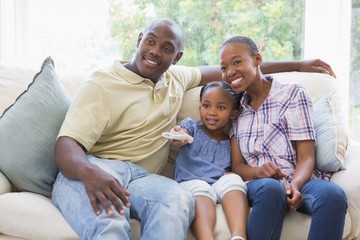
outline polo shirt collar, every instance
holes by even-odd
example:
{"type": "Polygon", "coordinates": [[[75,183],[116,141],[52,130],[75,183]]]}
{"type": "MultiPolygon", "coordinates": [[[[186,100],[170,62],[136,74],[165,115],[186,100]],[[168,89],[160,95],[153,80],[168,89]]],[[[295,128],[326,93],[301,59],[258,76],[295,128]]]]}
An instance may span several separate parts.
{"type": "MultiPolygon", "coordinates": [[[[116,74],[117,74],[123,79],[131,84],[139,84],[147,80],[151,82],[152,82],[150,79],[141,77],[141,76],[129,70],[124,67],[124,64],[130,62],[128,61],[124,61],[118,60],[114,62],[114,67],[116,74]]],[[[167,81],[166,80],[168,75],[166,71],[160,78],[158,82],[154,85],[158,85],[162,86],[167,85],[167,81]]]]}

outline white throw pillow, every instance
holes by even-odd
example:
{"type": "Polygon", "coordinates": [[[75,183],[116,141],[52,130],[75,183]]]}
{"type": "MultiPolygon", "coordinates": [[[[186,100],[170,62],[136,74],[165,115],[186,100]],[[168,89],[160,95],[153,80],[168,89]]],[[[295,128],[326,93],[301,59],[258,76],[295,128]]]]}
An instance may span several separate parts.
{"type": "Polygon", "coordinates": [[[55,180],[58,170],[54,162],[54,148],[57,135],[70,103],[70,97],[59,81],[55,72],[53,60],[49,57],[44,61],[40,72],[36,74],[33,80],[28,87],[16,100],[16,102],[6,109],[0,119],[0,170],[7,177],[17,190],[34,192],[49,197],[51,196],[52,186],[55,180]]]}

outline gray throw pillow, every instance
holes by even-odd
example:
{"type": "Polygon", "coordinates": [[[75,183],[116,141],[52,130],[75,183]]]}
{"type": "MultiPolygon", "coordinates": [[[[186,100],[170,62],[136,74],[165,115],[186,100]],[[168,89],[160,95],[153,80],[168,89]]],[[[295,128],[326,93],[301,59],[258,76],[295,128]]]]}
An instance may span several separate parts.
{"type": "Polygon", "coordinates": [[[17,98],[15,103],[8,107],[0,118],[0,169],[7,177],[17,190],[22,191],[28,191],[41,194],[47,197],[51,197],[52,187],[58,171],[54,161],[54,148],[56,141],[57,134],[64,119],[70,103],[70,97],[59,81],[54,68],[53,60],[50,57],[44,60],[40,73],[36,74],[33,80],[25,91],[17,98]]]}

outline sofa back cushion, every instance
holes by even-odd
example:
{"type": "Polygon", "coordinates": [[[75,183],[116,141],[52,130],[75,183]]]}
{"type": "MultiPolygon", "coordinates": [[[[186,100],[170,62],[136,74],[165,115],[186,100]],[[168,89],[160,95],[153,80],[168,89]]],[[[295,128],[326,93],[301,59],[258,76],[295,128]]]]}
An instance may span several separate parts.
{"type": "Polygon", "coordinates": [[[26,90],[29,84],[33,79],[33,78],[37,71],[30,69],[18,68],[4,65],[0,65],[0,117],[5,109],[15,102],[17,98],[20,94],[26,90]]]}

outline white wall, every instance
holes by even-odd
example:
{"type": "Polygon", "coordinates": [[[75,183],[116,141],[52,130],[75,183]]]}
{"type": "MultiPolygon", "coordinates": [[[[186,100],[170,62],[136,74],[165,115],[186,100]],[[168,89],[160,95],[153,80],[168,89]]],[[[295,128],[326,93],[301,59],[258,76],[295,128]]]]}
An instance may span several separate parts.
{"type": "Polygon", "coordinates": [[[19,60],[17,59],[23,59],[26,48],[27,49],[26,45],[27,33],[25,26],[27,17],[26,11],[27,7],[27,1],[17,0],[7,1],[9,0],[0,0],[0,58],[0,62],[5,61],[10,64],[13,64],[19,60]]]}
{"type": "MultiPolygon", "coordinates": [[[[304,47],[304,59],[319,58],[330,64],[337,76],[338,80],[342,81],[344,88],[342,89],[348,97],[349,76],[350,66],[350,51],[351,29],[351,0],[306,0],[305,17],[305,34],[304,38],[305,42],[304,47]]],[[[348,106],[347,102],[344,106],[348,106]]]]}

